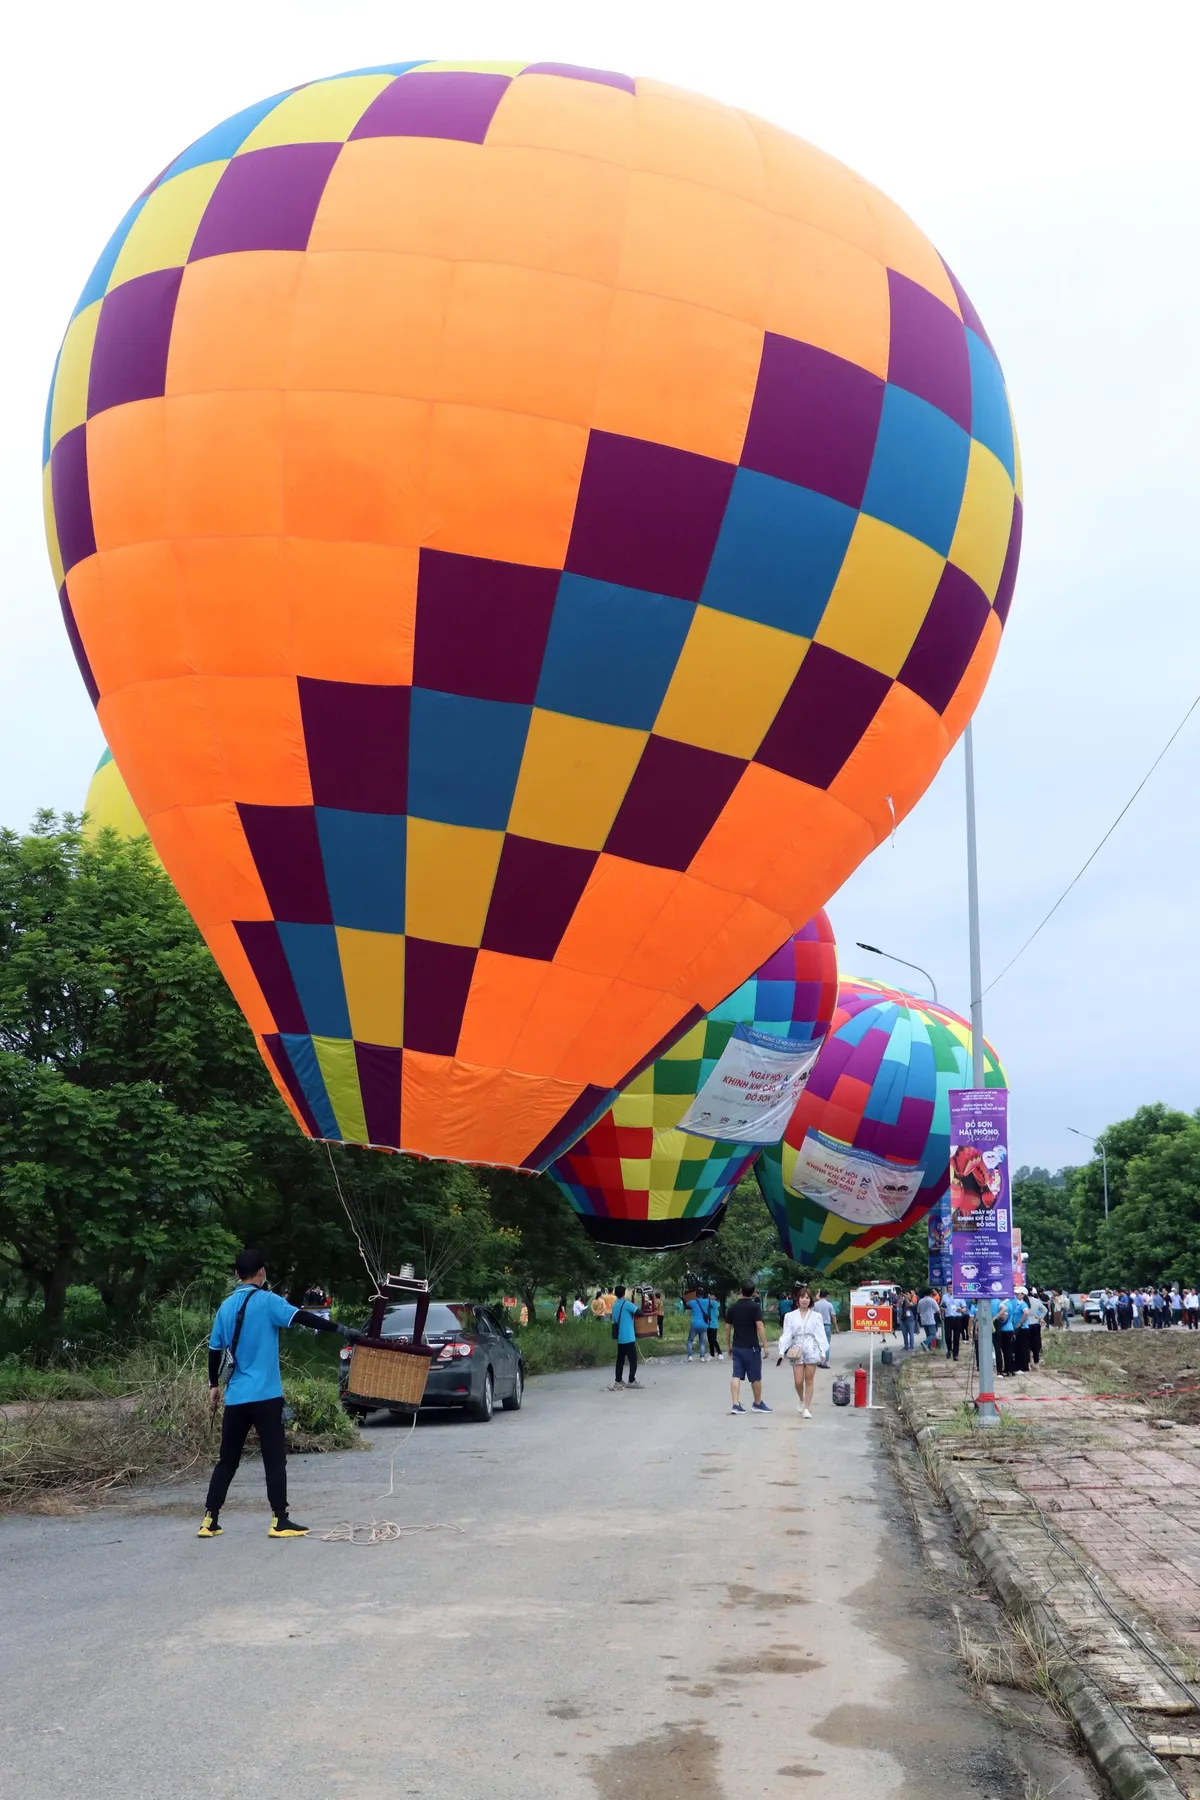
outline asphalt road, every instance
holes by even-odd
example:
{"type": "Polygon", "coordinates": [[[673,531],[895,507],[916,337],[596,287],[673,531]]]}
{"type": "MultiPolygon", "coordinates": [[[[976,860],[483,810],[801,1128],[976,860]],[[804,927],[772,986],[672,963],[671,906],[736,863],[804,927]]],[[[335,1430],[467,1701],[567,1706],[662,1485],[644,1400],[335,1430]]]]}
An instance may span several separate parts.
{"type": "MultiPolygon", "coordinates": [[[[374,1517],[442,1528],[366,1549],[317,1539],[270,1543],[258,1464],[238,1474],[219,1541],[196,1540],[203,1482],[141,1496],[131,1505],[79,1517],[8,1520],[0,1530],[0,1791],[5,1800],[332,1800],[476,1800],[740,1800],[767,1790],[838,1800],[1022,1800],[1040,1790],[1070,1800],[1096,1793],[1089,1776],[1044,1730],[1021,1727],[963,1679],[952,1606],[979,1583],[955,1552],[928,1496],[905,1508],[885,1413],[834,1409],[822,1374],[814,1421],[796,1417],[787,1368],[767,1377],[772,1416],[729,1417],[727,1366],[651,1363],[645,1392],[610,1392],[597,1371],[531,1382],[524,1410],[483,1426],[433,1418],[411,1434],[390,1424],[368,1427],[369,1453],[292,1460],[292,1513],[315,1528],[374,1517]],[[381,1499],[395,1452],[395,1497],[381,1499]]],[[[835,1363],[857,1361],[862,1340],[836,1342],[835,1363]]]]}

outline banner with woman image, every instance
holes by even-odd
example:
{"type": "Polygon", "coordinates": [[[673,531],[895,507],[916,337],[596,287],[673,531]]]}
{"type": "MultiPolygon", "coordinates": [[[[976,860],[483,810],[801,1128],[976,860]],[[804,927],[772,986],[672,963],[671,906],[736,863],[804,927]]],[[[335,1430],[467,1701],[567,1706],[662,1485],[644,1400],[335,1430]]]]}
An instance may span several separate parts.
{"type": "Polygon", "coordinates": [[[974,1089],[953,1091],[949,1094],[951,1146],[949,1196],[952,1231],[953,1294],[973,1299],[1009,1296],[1013,1291],[1012,1220],[1008,1162],[1007,1089],[974,1089]]]}

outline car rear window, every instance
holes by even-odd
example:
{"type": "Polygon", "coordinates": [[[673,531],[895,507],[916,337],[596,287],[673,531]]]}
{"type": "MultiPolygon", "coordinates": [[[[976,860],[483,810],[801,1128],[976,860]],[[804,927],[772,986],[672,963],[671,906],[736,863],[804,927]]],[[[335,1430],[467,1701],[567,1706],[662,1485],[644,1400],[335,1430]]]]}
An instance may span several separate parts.
{"type": "MultiPolygon", "coordinates": [[[[474,1335],[474,1319],[471,1307],[463,1304],[430,1303],[425,1331],[428,1338],[450,1337],[463,1334],[474,1335]]],[[[385,1316],[382,1327],[382,1335],[408,1337],[412,1334],[416,1310],[415,1303],[395,1306],[385,1316]]]]}

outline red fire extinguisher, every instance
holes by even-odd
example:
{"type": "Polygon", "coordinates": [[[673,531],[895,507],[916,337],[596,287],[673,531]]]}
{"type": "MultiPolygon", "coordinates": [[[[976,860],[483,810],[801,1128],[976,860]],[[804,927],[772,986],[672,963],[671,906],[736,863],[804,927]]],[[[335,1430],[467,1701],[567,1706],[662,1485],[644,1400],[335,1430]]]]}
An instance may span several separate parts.
{"type": "Polygon", "coordinates": [[[859,1408],[865,1408],[867,1404],[868,1378],[866,1369],[860,1366],[855,1369],[854,1378],[854,1407],[859,1408]]]}

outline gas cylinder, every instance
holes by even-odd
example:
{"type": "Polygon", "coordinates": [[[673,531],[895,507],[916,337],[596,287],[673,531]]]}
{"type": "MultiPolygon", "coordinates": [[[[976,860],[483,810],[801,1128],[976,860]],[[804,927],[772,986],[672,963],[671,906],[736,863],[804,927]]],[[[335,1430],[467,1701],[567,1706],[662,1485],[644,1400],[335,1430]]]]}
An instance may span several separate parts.
{"type": "Polygon", "coordinates": [[[866,1368],[860,1366],[855,1369],[854,1376],[854,1407],[859,1408],[865,1408],[867,1404],[868,1381],[866,1368]]]}

